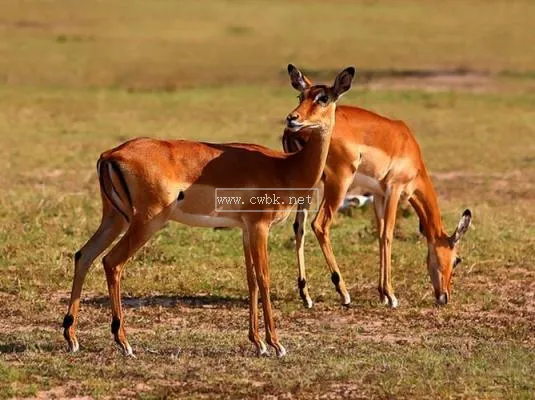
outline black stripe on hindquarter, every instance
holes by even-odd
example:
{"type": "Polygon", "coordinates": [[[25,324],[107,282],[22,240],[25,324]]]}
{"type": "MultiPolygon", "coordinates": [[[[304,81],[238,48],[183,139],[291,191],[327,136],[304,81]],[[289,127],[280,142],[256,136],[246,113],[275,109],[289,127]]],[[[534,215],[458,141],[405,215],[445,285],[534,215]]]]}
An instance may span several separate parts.
{"type": "MultiPolygon", "coordinates": [[[[130,221],[129,217],[113,199],[110,193],[107,192],[105,183],[104,182],[104,175],[106,167],[107,161],[100,161],[100,159],[98,164],[97,164],[99,180],[100,185],[104,194],[106,198],[111,204],[126,220],[128,222],[130,221]]],[[[108,178],[110,182],[111,189],[113,190],[113,184],[111,180],[111,175],[110,177],[108,173],[108,178]]]]}
{"type": "Polygon", "coordinates": [[[127,196],[127,198],[130,208],[132,208],[132,200],[130,192],[123,173],[116,161],[112,160],[109,161],[114,171],[118,176],[122,186],[127,196]]]}
{"type": "Polygon", "coordinates": [[[423,223],[420,220],[419,225],[419,230],[421,234],[425,236],[425,231],[423,223]]]}

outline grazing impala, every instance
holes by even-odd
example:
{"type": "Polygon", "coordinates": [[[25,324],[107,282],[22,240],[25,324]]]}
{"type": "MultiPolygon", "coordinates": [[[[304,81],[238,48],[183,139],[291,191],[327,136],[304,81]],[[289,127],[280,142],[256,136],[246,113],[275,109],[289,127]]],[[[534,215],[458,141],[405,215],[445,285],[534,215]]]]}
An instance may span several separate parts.
{"type": "Polygon", "coordinates": [[[111,330],[117,343],[126,356],[133,353],[126,337],[124,318],[121,306],[120,281],[123,268],[127,260],[157,231],[170,219],[192,226],[211,227],[240,227],[243,231],[243,243],[250,301],[249,338],[254,344],[259,355],[266,354],[267,349],[258,332],[258,290],[262,297],[267,343],[274,348],[279,357],[286,353],[276,334],[269,293],[270,282],[267,250],[269,229],[272,224],[286,219],[292,207],[287,204],[265,205],[252,201],[252,197],[237,206],[219,210],[216,202],[217,188],[229,188],[239,192],[239,188],[250,188],[264,194],[268,188],[289,189],[288,195],[294,194],[290,188],[312,188],[318,183],[324,168],[334,123],[336,103],[340,96],[350,88],[355,71],[351,66],[337,76],[332,87],[307,85],[304,77],[298,69],[289,64],[288,69],[292,85],[301,91],[301,103],[287,116],[287,129],[296,132],[304,128],[310,133],[309,140],[300,153],[286,154],[257,145],[236,143],[215,144],[187,141],[167,141],[144,138],[134,139],[103,153],[97,163],[103,209],[102,221],[96,232],[75,256],[75,271],[69,307],[63,323],[64,335],[71,351],[77,351],[79,347],[75,334],[83,281],[92,262],[125,230],[124,235],[103,259],[112,310],[111,330]]]}
{"type": "MultiPolygon", "coordinates": [[[[420,218],[420,229],[427,239],[428,247],[427,264],[437,303],[444,306],[451,296],[452,270],[461,260],[457,255],[457,244],[469,227],[471,220],[471,211],[465,210],[453,235],[448,235],[443,225],[436,193],[423,160],[420,148],[415,138],[405,123],[388,119],[366,110],[349,106],[341,106],[336,109],[336,122],[322,180],[324,188],[324,196],[312,225],[330,270],[332,281],[342,300],[342,305],[350,304],[350,297],[339,270],[332,248],[329,232],[334,215],[351,186],[356,185],[373,194],[380,249],[379,293],[381,302],[397,308],[398,302],[393,291],[391,280],[391,255],[392,241],[398,203],[402,195],[408,200],[420,218]]],[[[305,307],[313,307],[307,286],[304,261],[304,228],[307,216],[306,205],[300,207],[304,212],[297,212],[294,227],[299,274],[298,288],[305,307]]],[[[309,130],[293,131],[286,128],[282,140],[285,151],[293,152],[303,148],[312,137],[309,130]]],[[[307,88],[313,84],[305,78],[307,88]]]]}

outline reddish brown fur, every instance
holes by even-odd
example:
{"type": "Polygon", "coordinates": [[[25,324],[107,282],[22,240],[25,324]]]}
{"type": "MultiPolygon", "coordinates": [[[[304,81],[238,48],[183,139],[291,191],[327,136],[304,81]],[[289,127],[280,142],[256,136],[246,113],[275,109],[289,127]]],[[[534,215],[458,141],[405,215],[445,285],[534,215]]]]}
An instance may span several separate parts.
{"type": "MultiPolygon", "coordinates": [[[[390,268],[391,260],[391,245],[398,201],[402,194],[408,198],[418,214],[429,244],[428,267],[438,301],[444,295],[448,298],[451,292],[452,263],[456,256],[456,247],[444,228],[440,214],[437,197],[423,160],[420,148],[413,134],[404,122],[392,120],[361,108],[346,106],[340,106],[336,108],[335,125],[322,181],[324,185],[324,198],[319,211],[312,225],[332,274],[338,274],[340,283],[336,284],[344,305],[349,303],[349,296],[335,259],[329,236],[329,229],[335,213],[355,176],[373,177],[379,185],[374,195],[380,246],[380,267],[379,290],[381,300],[395,307],[397,302],[392,289],[390,268]]],[[[310,132],[303,130],[297,133],[286,130],[283,137],[283,146],[290,151],[294,151],[309,140],[310,132]]],[[[303,249],[303,235],[296,229],[296,244],[299,268],[299,281],[305,280],[303,249]]],[[[307,306],[312,304],[307,288],[299,288],[307,306]]],[[[303,225],[306,218],[298,213],[296,217],[296,226],[303,225]]]]}
{"type": "MultiPolygon", "coordinates": [[[[334,102],[322,108],[308,107],[305,100],[290,115],[298,115],[303,127],[313,127],[308,144],[298,153],[286,154],[253,144],[232,143],[228,144],[213,144],[179,140],[171,141],[140,138],[131,140],[102,154],[98,163],[103,209],[102,222],[97,231],[77,254],[71,298],[66,318],[64,335],[72,352],[79,349],[75,333],[82,285],[88,269],[96,257],[104,251],[125,230],[124,235],[103,259],[112,310],[112,332],[116,341],[127,356],[133,354],[126,338],[120,291],[121,275],[126,261],[170,219],[194,226],[221,226],[238,227],[243,230],[243,243],[250,302],[249,335],[259,354],[267,352],[258,332],[258,292],[262,298],[267,343],[274,348],[279,357],[287,353],[277,337],[269,294],[270,283],[267,248],[270,225],[285,219],[293,206],[256,204],[254,212],[247,212],[240,205],[223,213],[216,209],[215,188],[311,188],[319,181],[326,161],[335,112],[334,102]]],[[[349,89],[347,80],[350,74],[346,70],[340,74],[346,84],[337,94],[349,89]]],[[[291,66],[292,76],[298,76],[298,70],[291,66]]]]}

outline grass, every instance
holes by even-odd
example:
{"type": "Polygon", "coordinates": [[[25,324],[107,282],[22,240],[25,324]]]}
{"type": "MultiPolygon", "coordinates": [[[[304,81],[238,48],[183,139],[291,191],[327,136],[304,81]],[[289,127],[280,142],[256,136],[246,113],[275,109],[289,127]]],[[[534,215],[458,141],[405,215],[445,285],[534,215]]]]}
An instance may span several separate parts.
{"type": "Polygon", "coordinates": [[[524,72],[533,70],[535,36],[531,27],[535,4],[529,0],[495,0],[491,7],[485,0],[448,2],[412,0],[401,2],[395,0],[379,1],[338,1],[335,5],[321,1],[291,2],[283,1],[205,0],[198,2],[159,0],[148,4],[141,0],[132,0],[126,8],[121,0],[87,2],[59,0],[49,2],[4,0],[0,32],[5,38],[0,45],[0,80],[7,83],[80,87],[127,87],[135,89],[172,89],[177,87],[252,82],[275,82],[285,78],[283,68],[291,59],[305,67],[320,71],[352,63],[363,69],[395,69],[462,68],[495,72],[510,71],[524,72]]]}
{"type": "Polygon", "coordinates": [[[535,209],[534,106],[532,58],[531,2],[454,2],[368,2],[306,3],[225,1],[129,3],[95,1],[88,5],[58,0],[50,3],[4,1],[0,30],[0,118],[0,318],[0,397],[194,398],[531,398],[535,390],[535,341],[532,334],[535,323],[535,209]],[[445,223],[452,231],[464,207],[472,208],[475,223],[461,244],[463,263],[456,274],[452,304],[437,310],[424,264],[426,247],[419,235],[415,213],[400,218],[394,245],[394,287],[402,305],[396,311],[383,308],[377,301],[378,246],[373,231],[371,210],[357,210],[350,216],[339,215],[332,231],[334,249],[354,302],[351,309],[341,309],[316,239],[307,235],[306,262],[314,310],[303,310],[296,289],[296,269],[290,221],[274,229],[270,241],[272,292],[280,335],[290,354],[286,359],[256,359],[247,338],[247,293],[239,232],[191,228],[170,223],[128,264],[123,281],[127,328],[137,359],[123,359],[112,343],[106,285],[101,265],[96,263],[85,282],[79,328],[80,354],[66,354],[60,326],[66,308],[73,274],[72,255],[96,229],[100,215],[95,162],[102,151],[132,136],[254,142],[281,149],[282,119],[297,101],[281,70],[289,60],[330,78],[334,70],[351,63],[370,69],[403,69],[464,68],[491,71],[491,80],[474,89],[452,86],[438,90],[425,84],[400,88],[392,81],[379,88],[360,84],[344,100],[408,122],[417,136],[438,190],[445,223]]]}

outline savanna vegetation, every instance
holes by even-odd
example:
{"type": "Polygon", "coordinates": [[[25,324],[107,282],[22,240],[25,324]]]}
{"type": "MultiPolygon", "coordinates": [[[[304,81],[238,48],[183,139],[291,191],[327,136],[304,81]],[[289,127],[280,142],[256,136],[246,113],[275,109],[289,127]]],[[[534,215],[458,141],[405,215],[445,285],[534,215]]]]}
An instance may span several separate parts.
{"type": "Polygon", "coordinates": [[[282,1],[203,0],[199,1],[4,1],[0,5],[0,350],[0,398],[326,398],[533,398],[535,387],[535,63],[533,19],[535,3],[531,1],[282,1]],[[396,311],[379,305],[377,292],[378,252],[371,210],[362,208],[338,217],[332,232],[335,252],[354,303],[342,309],[314,235],[307,235],[306,254],[308,279],[315,308],[305,311],[297,293],[292,221],[273,229],[270,244],[272,292],[280,336],[290,355],[283,359],[255,357],[247,336],[247,292],[240,231],[190,228],[170,223],[127,265],[122,284],[128,334],[137,358],[124,358],[114,345],[110,330],[110,314],[103,265],[96,262],[85,283],[79,326],[80,353],[67,354],[61,330],[73,275],[73,254],[99,226],[100,202],[95,165],[100,152],[134,136],[253,142],[279,149],[284,117],[297,103],[284,68],[290,61],[318,80],[333,79],[335,72],[348,65],[357,66],[357,84],[343,100],[407,122],[417,136],[438,191],[445,223],[452,231],[465,207],[473,211],[473,225],[461,244],[462,265],[456,270],[453,298],[446,308],[436,308],[425,264],[426,247],[414,213],[401,213],[393,251],[393,278],[400,306],[396,311]]]}

